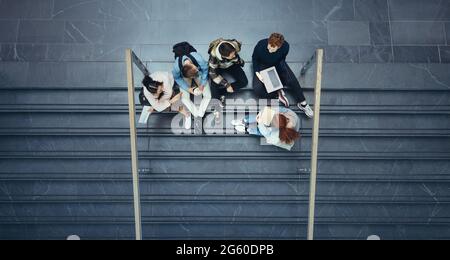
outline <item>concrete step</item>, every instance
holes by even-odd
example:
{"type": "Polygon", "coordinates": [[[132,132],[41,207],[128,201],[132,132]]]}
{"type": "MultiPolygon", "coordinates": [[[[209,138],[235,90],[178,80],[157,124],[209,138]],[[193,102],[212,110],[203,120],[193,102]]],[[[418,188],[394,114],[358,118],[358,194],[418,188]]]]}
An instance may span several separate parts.
{"type": "MultiPolygon", "coordinates": [[[[124,62],[25,62],[21,63],[9,62],[1,62],[0,67],[1,74],[0,83],[0,89],[75,89],[79,90],[92,89],[126,89],[126,67],[124,62]],[[53,75],[46,78],[42,75],[53,75]]],[[[365,63],[359,64],[333,63],[324,65],[323,82],[323,89],[330,89],[403,90],[448,90],[450,85],[450,77],[448,73],[450,64],[422,63],[400,64],[377,64],[365,63]]],[[[149,71],[172,71],[173,61],[148,63],[149,71]]],[[[312,88],[314,84],[314,70],[310,70],[306,77],[304,88],[312,88]]],[[[289,63],[295,73],[299,75],[303,63],[289,63]]],[[[250,63],[244,69],[252,83],[253,75],[250,63]]],[[[141,74],[135,73],[136,87],[140,87],[141,74]]]]}
{"type": "MultiPolygon", "coordinates": [[[[306,239],[306,223],[290,224],[237,224],[223,223],[193,224],[185,222],[171,224],[143,223],[143,233],[144,239],[178,239],[193,240],[204,239],[227,240],[236,240],[248,239],[252,240],[271,239],[306,239]]],[[[117,220],[113,223],[102,223],[96,224],[88,223],[74,224],[76,223],[58,224],[8,224],[0,226],[4,232],[0,235],[0,239],[64,239],[70,234],[77,234],[85,238],[102,240],[107,239],[134,239],[134,225],[130,222],[124,223],[117,220]]],[[[446,230],[446,224],[415,225],[412,229],[410,225],[398,223],[386,224],[381,223],[367,224],[346,224],[348,225],[325,223],[318,223],[315,230],[315,238],[319,240],[325,239],[364,240],[371,234],[380,234],[384,239],[400,240],[409,238],[447,240],[448,236],[441,230],[446,230]]]]}
{"type": "MultiPolygon", "coordinates": [[[[279,196],[308,196],[309,180],[273,180],[253,179],[249,178],[245,182],[241,179],[215,179],[206,180],[202,179],[184,180],[151,180],[145,179],[141,181],[141,196],[193,196],[198,199],[202,196],[224,196],[234,197],[239,196],[263,196],[267,199],[279,196]]],[[[448,188],[448,180],[433,180],[425,182],[414,181],[410,182],[368,181],[361,180],[344,180],[322,181],[318,184],[317,196],[338,197],[348,197],[382,197],[386,199],[397,197],[403,198],[410,196],[415,198],[420,197],[432,198],[427,202],[439,203],[439,198],[448,198],[450,194],[448,188]]],[[[112,195],[128,196],[132,193],[131,178],[127,180],[54,180],[46,180],[2,181],[0,194],[3,200],[7,199],[11,200],[16,196],[99,196],[112,195]]]]}
{"type": "MultiPolygon", "coordinates": [[[[347,129],[358,130],[425,130],[440,130],[444,131],[450,129],[450,121],[447,113],[439,114],[432,114],[390,113],[390,111],[378,111],[371,113],[364,111],[357,113],[354,111],[339,113],[328,113],[324,112],[321,117],[321,129],[338,129],[343,130],[347,129]]],[[[55,132],[58,129],[68,129],[68,131],[79,129],[129,129],[129,118],[128,113],[71,113],[66,112],[57,114],[51,113],[8,113],[0,117],[0,123],[2,130],[12,129],[16,130],[23,129],[29,131],[32,129],[53,128],[55,132]]],[[[176,130],[182,129],[183,121],[183,117],[179,115],[167,114],[164,113],[151,115],[147,123],[148,127],[158,126],[157,129],[171,129],[173,121],[176,130]]],[[[299,112],[301,120],[301,129],[312,129],[312,120],[307,119],[299,112]]],[[[204,128],[209,128],[213,126],[212,118],[206,117],[205,122],[204,128]]],[[[139,129],[146,129],[146,126],[139,125],[139,129]]],[[[229,123],[233,117],[225,121],[229,123]]]]}
{"type": "MultiPolygon", "coordinates": [[[[261,218],[267,221],[276,220],[280,223],[297,219],[305,220],[308,209],[308,200],[290,201],[235,201],[164,201],[160,202],[144,200],[142,204],[142,214],[153,222],[170,221],[185,221],[194,217],[213,221],[224,220],[232,222],[237,222],[245,220],[255,220],[261,218]]],[[[318,221],[331,220],[354,223],[377,219],[383,222],[387,222],[402,219],[426,221],[433,212],[436,219],[443,219],[450,214],[450,205],[448,201],[440,206],[416,203],[399,203],[380,200],[364,205],[354,203],[318,200],[316,217],[318,221]],[[344,212],[353,212],[352,216],[346,216],[344,212]],[[401,207],[401,212],[397,209],[401,207]]],[[[20,214],[21,219],[25,220],[35,217],[43,220],[51,216],[55,218],[78,218],[101,217],[105,219],[110,218],[133,218],[133,204],[131,199],[121,202],[109,202],[103,201],[99,203],[91,202],[66,201],[66,203],[58,203],[43,201],[36,203],[31,201],[12,204],[6,202],[0,205],[3,214],[0,218],[0,222],[10,222],[16,214],[20,214]]]]}
{"type": "MultiPolygon", "coordinates": [[[[262,175],[278,175],[283,176],[287,174],[293,177],[309,176],[310,168],[310,158],[294,160],[285,160],[280,164],[277,159],[249,160],[242,158],[231,158],[226,160],[218,159],[208,159],[208,163],[198,164],[198,160],[182,159],[146,159],[140,158],[140,168],[143,178],[153,176],[170,178],[173,174],[179,178],[204,178],[216,176],[231,175],[243,178],[247,176],[262,175]]],[[[97,175],[115,178],[131,178],[131,164],[129,158],[118,159],[114,158],[65,159],[59,158],[23,158],[19,159],[0,159],[0,170],[1,176],[14,176],[20,180],[20,176],[34,180],[39,178],[58,179],[57,174],[65,173],[73,179],[82,178],[90,179],[97,175]]],[[[445,160],[413,159],[386,159],[368,158],[364,160],[347,158],[339,160],[320,158],[319,177],[324,176],[346,179],[361,176],[365,178],[379,178],[379,180],[389,180],[393,178],[404,178],[408,179],[416,177],[421,178],[444,178],[450,171],[450,162],[445,160]]]]}
{"type": "MultiPolygon", "coordinates": [[[[321,137],[318,150],[322,153],[361,153],[400,153],[405,154],[413,152],[428,153],[447,153],[450,149],[450,137],[397,137],[393,138],[379,137],[321,137]]],[[[195,153],[216,152],[273,152],[279,150],[271,146],[261,145],[261,139],[250,136],[205,136],[201,138],[189,138],[181,136],[167,136],[163,137],[141,137],[138,141],[138,152],[166,152],[170,158],[170,153],[189,152],[195,153]]],[[[46,152],[98,152],[102,153],[109,152],[127,152],[130,148],[129,137],[68,137],[48,136],[16,137],[0,136],[0,152],[31,152],[35,153],[46,152]]],[[[292,152],[306,152],[310,150],[311,144],[311,137],[303,137],[293,148],[292,152]]]]}
{"type": "MultiPolygon", "coordinates": [[[[1,111],[9,107],[14,109],[14,105],[24,108],[34,106],[33,109],[42,108],[73,108],[78,107],[87,109],[98,107],[128,107],[127,92],[123,90],[111,90],[107,89],[99,90],[73,90],[69,89],[65,90],[6,90],[4,89],[0,91],[1,111]]],[[[323,89],[321,105],[324,106],[421,106],[425,109],[432,107],[450,106],[450,91],[444,90],[400,90],[396,91],[382,90],[356,90],[323,89]]],[[[230,97],[232,99],[243,99],[243,101],[250,99],[258,99],[251,88],[249,87],[230,97]]],[[[307,88],[304,92],[311,104],[314,104],[313,89],[307,88]]]]}

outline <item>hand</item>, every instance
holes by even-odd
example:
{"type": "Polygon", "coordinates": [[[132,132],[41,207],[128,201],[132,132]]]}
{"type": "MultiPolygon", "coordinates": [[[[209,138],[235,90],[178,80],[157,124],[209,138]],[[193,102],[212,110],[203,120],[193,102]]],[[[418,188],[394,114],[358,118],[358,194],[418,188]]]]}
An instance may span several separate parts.
{"type": "Polygon", "coordinates": [[[197,87],[194,91],[194,95],[197,96],[199,96],[203,94],[203,92],[198,88],[197,87]]]}
{"type": "Polygon", "coordinates": [[[153,113],[155,111],[153,107],[150,107],[148,110],[149,113],[153,113]]]}
{"type": "Polygon", "coordinates": [[[196,89],[192,87],[188,89],[188,92],[193,95],[195,95],[194,90],[196,89]]]}
{"type": "Polygon", "coordinates": [[[202,85],[199,87],[200,91],[204,92],[205,87],[206,86],[202,85]]]}
{"type": "Polygon", "coordinates": [[[230,93],[234,93],[234,90],[232,86],[230,86],[227,88],[227,92],[230,93]]]}
{"type": "Polygon", "coordinates": [[[264,84],[265,84],[264,81],[264,80],[261,74],[259,73],[261,72],[257,72],[255,73],[259,80],[264,84]]]}
{"type": "Polygon", "coordinates": [[[172,104],[176,103],[177,102],[181,99],[181,93],[177,95],[172,98],[169,102],[172,104]]]}

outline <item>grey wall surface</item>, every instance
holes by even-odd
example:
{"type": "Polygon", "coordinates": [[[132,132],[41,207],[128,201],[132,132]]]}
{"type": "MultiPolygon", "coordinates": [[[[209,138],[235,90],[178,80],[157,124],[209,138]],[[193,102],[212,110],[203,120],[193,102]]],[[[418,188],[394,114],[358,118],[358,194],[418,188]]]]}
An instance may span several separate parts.
{"type": "MultiPolygon", "coordinates": [[[[245,72],[252,80],[251,57],[255,43],[275,32],[283,32],[292,47],[287,61],[296,73],[318,46],[325,49],[325,59],[319,159],[316,230],[316,239],[365,239],[374,233],[384,239],[450,239],[450,30],[450,0],[215,0],[0,0],[0,239],[65,239],[68,235],[77,234],[83,239],[134,239],[134,230],[124,48],[132,48],[147,64],[151,71],[170,70],[172,66],[172,45],[180,41],[190,41],[206,57],[209,42],[218,37],[235,38],[243,42],[242,56],[247,62],[245,72]]],[[[290,152],[261,144],[259,139],[227,133],[214,136],[174,135],[169,128],[174,112],[152,115],[147,126],[139,126],[139,139],[143,224],[144,239],[306,239],[311,135],[312,122],[298,112],[301,119],[302,138],[290,152]]],[[[313,104],[313,70],[303,84],[307,98],[313,104]]],[[[254,98],[253,90],[249,87],[233,97],[244,99],[254,98]]]]}

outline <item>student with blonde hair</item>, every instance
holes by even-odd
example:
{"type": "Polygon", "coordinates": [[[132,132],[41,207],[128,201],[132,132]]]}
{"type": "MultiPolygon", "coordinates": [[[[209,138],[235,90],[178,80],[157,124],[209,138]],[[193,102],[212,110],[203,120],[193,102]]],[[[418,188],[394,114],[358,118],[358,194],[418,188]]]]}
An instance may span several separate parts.
{"type": "Polygon", "coordinates": [[[210,86],[208,80],[208,64],[198,52],[188,42],[183,42],[178,44],[173,47],[173,51],[175,54],[175,60],[172,73],[175,80],[182,94],[182,101],[190,113],[185,118],[185,128],[190,129],[192,125],[192,116],[202,118],[204,117],[212,97],[210,86]],[[191,100],[191,96],[198,100],[201,99],[199,106],[198,106],[191,100]]]}

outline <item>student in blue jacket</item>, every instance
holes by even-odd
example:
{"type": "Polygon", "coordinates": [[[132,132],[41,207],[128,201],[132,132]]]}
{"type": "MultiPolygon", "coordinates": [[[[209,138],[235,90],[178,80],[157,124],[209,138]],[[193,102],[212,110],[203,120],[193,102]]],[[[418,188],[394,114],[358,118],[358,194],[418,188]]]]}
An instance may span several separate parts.
{"type": "Polygon", "coordinates": [[[172,72],[176,83],[180,88],[182,95],[182,102],[190,112],[189,116],[186,117],[185,128],[190,130],[191,124],[192,116],[203,118],[211,100],[211,91],[208,79],[208,64],[200,54],[187,42],[183,42],[174,46],[175,60],[172,72]],[[191,95],[195,96],[195,102],[191,102],[191,95]],[[195,103],[200,103],[198,107],[195,103]]]}

